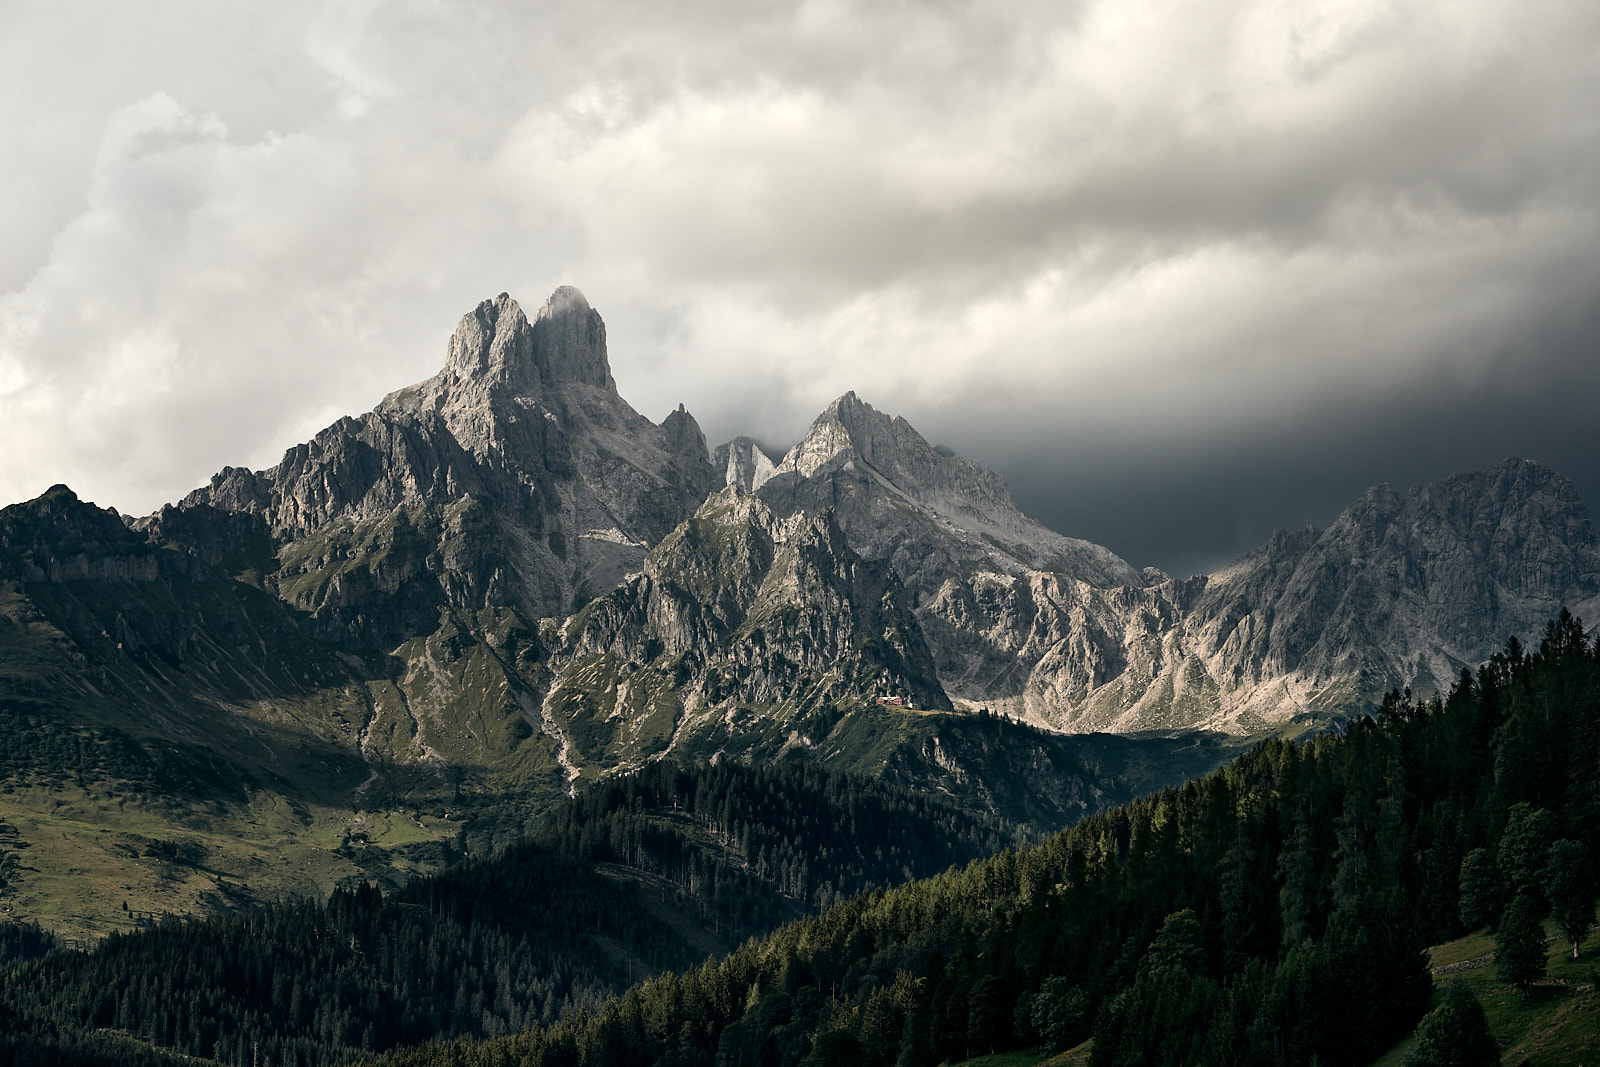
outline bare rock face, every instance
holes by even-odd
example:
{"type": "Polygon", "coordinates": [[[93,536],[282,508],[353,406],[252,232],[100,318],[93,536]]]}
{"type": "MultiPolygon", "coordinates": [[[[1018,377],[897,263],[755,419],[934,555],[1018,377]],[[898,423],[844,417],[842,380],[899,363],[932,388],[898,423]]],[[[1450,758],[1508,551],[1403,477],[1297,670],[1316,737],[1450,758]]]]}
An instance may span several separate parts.
{"type": "Polygon", "coordinates": [[[695,510],[716,481],[698,425],[682,410],[657,427],[618,396],[607,359],[604,323],[577,289],[562,286],[531,321],[505,293],[463,316],[448,344],[444,369],[433,378],[390,395],[366,416],[342,419],[307,443],[290,449],[277,467],[260,473],[228,468],[182,503],[261,515],[279,546],[276,587],[294,606],[311,612],[321,637],[353,645],[387,645],[430,628],[442,608],[513,607],[532,618],[564,615],[574,600],[605,591],[641,564],[646,550],[695,510]]]}
{"type": "Polygon", "coordinates": [[[592,309],[580,291],[570,286],[563,286],[556,289],[539,311],[532,330],[533,349],[535,360],[546,380],[551,382],[566,381],[577,382],[615,392],[616,385],[609,368],[604,324],[599,314],[592,309]]]}
{"type": "Polygon", "coordinates": [[[610,373],[603,320],[576,287],[562,286],[554,292],[530,323],[515,301],[505,294],[483,303],[462,319],[449,343],[445,372],[455,385],[504,386],[519,395],[538,395],[546,383],[577,382],[615,391],[615,383],[610,373]]]}
{"type": "Polygon", "coordinates": [[[1570,481],[1529,460],[1509,459],[1488,471],[1463,474],[1401,494],[1385,484],[1368,491],[1310,544],[1280,542],[1211,578],[1195,612],[1205,618],[1231,621],[1265,600],[1272,608],[1271,623],[1236,645],[1246,659],[1260,659],[1265,670],[1327,680],[1363,669],[1385,669],[1392,678],[1422,690],[1448,686],[1463,667],[1476,667],[1514,634],[1534,638],[1563,606],[1591,617],[1600,603],[1600,542],[1570,481]]]}

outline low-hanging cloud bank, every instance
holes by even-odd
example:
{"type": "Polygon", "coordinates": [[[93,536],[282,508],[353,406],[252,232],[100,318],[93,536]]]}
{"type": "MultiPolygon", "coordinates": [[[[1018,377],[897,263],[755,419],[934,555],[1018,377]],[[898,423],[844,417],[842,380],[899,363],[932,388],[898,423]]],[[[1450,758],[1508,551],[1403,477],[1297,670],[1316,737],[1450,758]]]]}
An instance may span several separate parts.
{"type": "Polygon", "coordinates": [[[1600,273],[1600,10],[1563,1],[1391,4],[1346,0],[935,4],[448,5],[372,1],[235,10],[207,5],[12,5],[0,13],[0,156],[28,163],[0,173],[0,498],[13,501],[65,480],[90,499],[140,513],[179,496],[225,463],[271,464],[287,445],[437,368],[453,321],[479,299],[507,289],[531,305],[562,281],[578,284],[608,319],[617,381],[634,405],[657,417],[684,400],[715,441],[740,433],[791,440],[827,401],[847,388],[1007,472],[1040,517],[1150,563],[1182,569],[1247,546],[1259,525],[1330,520],[1350,485],[1444,474],[1487,451],[1533,453],[1592,488],[1599,482],[1585,432],[1551,433],[1550,423],[1596,409],[1594,314],[1600,273]]]}

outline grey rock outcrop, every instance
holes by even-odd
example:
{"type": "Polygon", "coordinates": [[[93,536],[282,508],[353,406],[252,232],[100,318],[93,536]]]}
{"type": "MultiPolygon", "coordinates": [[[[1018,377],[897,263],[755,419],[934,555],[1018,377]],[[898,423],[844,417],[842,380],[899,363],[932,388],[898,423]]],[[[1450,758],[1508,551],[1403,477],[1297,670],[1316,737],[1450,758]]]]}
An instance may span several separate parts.
{"type": "Polygon", "coordinates": [[[714,468],[722,473],[724,486],[734,486],[746,493],[754,492],[766,483],[776,471],[775,465],[758,443],[751,438],[742,436],[718,446],[713,455],[712,462],[714,468]]]}

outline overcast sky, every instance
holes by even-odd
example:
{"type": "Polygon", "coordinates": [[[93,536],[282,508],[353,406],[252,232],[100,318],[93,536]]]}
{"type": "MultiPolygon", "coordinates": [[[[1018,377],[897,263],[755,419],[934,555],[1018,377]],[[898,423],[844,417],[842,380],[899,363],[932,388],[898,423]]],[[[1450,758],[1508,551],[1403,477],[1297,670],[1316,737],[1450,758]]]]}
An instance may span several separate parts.
{"type": "Polygon", "coordinates": [[[439,368],[453,323],[481,299],[509,290],[531,313],[557,284],[577,284],[606,319],[620,392],[655,420],[683,401],[715,442],[742,433],[788,445],[830,399],[848,389],[1008,476],[1023,507],[1064,532],[1101,541],[1133,562],[1185,573],[1219,565],[1281,526],[1325,525],[1369,483],[1424,481],[1522,454],[1567,472],[1593,506],[1600,489],[1600,5],[1569,0],[1112,0],[893,4],[738,2],[519,4],[409,2],[145,3],[0,0],[0,501],[25,499],[62,480],[96,503],[143,514],[203,483],[222,465],[272,466],[287,446],[439,368]]]}

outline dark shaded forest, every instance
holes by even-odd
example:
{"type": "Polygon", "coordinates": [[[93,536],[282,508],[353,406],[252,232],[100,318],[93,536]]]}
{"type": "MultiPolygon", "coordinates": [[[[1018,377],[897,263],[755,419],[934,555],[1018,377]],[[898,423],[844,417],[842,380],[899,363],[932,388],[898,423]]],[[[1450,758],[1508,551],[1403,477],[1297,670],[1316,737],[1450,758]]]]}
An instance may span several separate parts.
{"type": "Polygon", "coordinates": [[[762,770],[732,765],[688,769],[661,762],[630,776],[597,785],[556,810],[532,837],[491,857],[471,859],[386,896],[366,884],[336,891],[327,902],[285,902],[206,921],[175,921],[111,938],[90,952],[59,952],[49,936],[22,925],[0,926],[0,960],[24,960],[0,971],[0,1004],[35,1052],[102,1031],[88,1047],[117,1037],[228,1063],[312,1064],[442,1037],[491,1037],[545,1025],[582,1010],[597,1010],[615,993],[646,976],[685,967],[861,891],[935,873],[1015,843],[1009,830],[923,797],[794,763],[762,770]]]}

